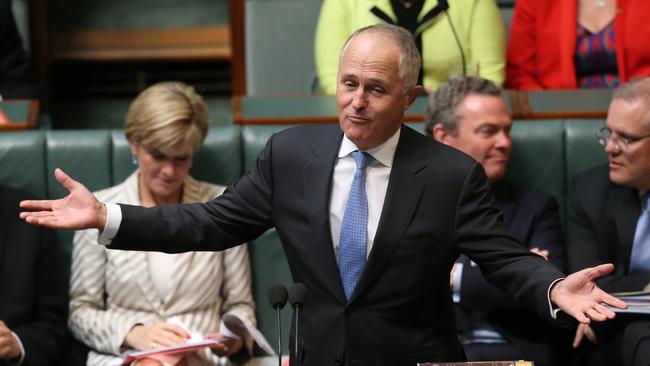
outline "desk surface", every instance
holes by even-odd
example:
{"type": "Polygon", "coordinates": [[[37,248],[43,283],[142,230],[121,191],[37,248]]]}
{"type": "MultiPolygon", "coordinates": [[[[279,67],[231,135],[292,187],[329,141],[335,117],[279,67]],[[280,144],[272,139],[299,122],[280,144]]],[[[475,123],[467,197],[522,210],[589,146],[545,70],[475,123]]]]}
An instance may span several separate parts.
{"type": "MultiPolygon", "coordinates": [[[[334,96],[246,96],[232,98],[233,123],[238,124],[286,124],[309,123],[333,123],[337,121],[336,100],[334,96]]],[[[593,89],[591,90],[563,90],[527,92],[523,91],[504,91],[503,96],[513,118],[520,119],[586,118],[602,118],[606,117],[612,91],[608,89],[593,89]]],[[[410,122],[422,121],[426,110],[427,100],[425,96],[418,98],[414,104],[406,111],[405,121],[410,122]]]]}

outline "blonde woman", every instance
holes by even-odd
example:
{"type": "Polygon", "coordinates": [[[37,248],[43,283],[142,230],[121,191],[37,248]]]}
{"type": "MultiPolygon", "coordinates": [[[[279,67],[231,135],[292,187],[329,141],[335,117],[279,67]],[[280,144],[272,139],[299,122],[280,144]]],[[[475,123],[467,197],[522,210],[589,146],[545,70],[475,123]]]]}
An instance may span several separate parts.
{"type": "MultiPolygon", "coordinates": [[[[221,252],[194,252],[179,254],[109,250],[98,244],[96,229],[76,232],[73,248],[69,326],[74,336],[90,348],[87,365],[111,364],[126,350],[145,350],[179,343],[189,335],[179,326],[169,319],[174,317],[192,331],[218,338],[223,336],[217,333],[223,313],[232,313],[254,324],[254,306],[251,293],[250,265],[246,245],[240,246],[221,252]]],[[[223,192],[224,187],[194,180],[188,173],[195,153],[202,144],[208,129],[208,115],[206,105],[193,88],[178,82],[166,82],[154,85],[143,91],[131,105],[126,118],[125,131],[135,163],[139,168],[121,184],[95,193],[102,201],[146,206],[207,201],[223,192]]],[[[188,365],[214,365],[243,360],[250,352],[241,341],[228,339],[223,347],[217,347],[189,354],[181,362],[188,365]]],[[[157,365],[158,361],[148,360],[140,364],[157,365]]]]}

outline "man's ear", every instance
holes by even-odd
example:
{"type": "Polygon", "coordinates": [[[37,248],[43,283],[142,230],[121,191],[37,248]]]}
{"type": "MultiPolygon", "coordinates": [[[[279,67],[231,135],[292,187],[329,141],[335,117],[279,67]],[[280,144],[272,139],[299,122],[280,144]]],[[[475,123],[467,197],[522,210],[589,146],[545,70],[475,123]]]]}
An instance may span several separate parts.
{"type": "Polygon", "coordinates": [[[433,137],[436,141],[441,142],[446,144],[447,142],[446,141],[449,136],[449,135],[448,131],[444,128],[442,124],[438,123],[433,126],[432,133],[433,137]]]}
{"type": "Polygon", "coordinates": [[[407,99],[406,103],[404,106],[404,110],[408,109],[415,101],[418,96],[423,92],[423,87],[419,85],[416,85],[408,91],[406,95],[407,99]]]}

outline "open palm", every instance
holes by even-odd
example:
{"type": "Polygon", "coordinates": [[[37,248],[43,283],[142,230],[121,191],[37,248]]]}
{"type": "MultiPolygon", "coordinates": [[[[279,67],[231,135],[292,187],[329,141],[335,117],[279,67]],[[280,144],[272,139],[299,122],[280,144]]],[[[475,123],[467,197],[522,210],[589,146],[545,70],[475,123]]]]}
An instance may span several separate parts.
{"type": "Polygon", "coordinates": [[[103,204],[96,199],[93,195],[85,186],[71,178],[61,170],[57,168],[55,171],[55,177],[60,184],[70,192],[66,197],[55,200],[25,200],[20,203],[20,207],[32,211],[27,211],[21,212],[20,217],[29,223],[59,229],[81,229],[94,228],[103,229],[106,219],[105,209],[103,204]]]}
{"type": "Polygon", "coordinates": [[[606,308],[603,304],[622,309],[627,308],[627,304],[603,291],[596,285],[595,280],[610,273],[615,267],[611,264],[605,264],[581,270],[572,274],[565,279],[557,283],[551,290],[551,301],[566,313],[577,319],[580,323],[587,324],[592,321],[603,321],[611,319],[615,316],[614,312],[606,308]]]}

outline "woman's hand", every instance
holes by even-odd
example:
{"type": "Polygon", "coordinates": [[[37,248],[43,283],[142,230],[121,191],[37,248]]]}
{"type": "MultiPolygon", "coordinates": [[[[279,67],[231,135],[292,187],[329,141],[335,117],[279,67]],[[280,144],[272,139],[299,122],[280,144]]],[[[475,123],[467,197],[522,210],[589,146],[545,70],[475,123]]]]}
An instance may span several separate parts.
{"type": "Polygon", "coordinates": [[[219,345],[212,347],[211,349],[214,354],[221,357],[228,357],[239,352],[242,348],[244,344],[241,338],[237,339],[226,337],[219,333],[212,333],[205,336],[206,339],[213,339],[222,341],[223,343],[219,345]]]}
{"type": "Polygon", "coordinates": [[[189,336],[183,329],[176,325],[163,322],[146,325],[137,325],[133,327],[124,340],[124,345],[125,345],[138,350],[146,350],[176,345],[184,342],[189,336]]]}

